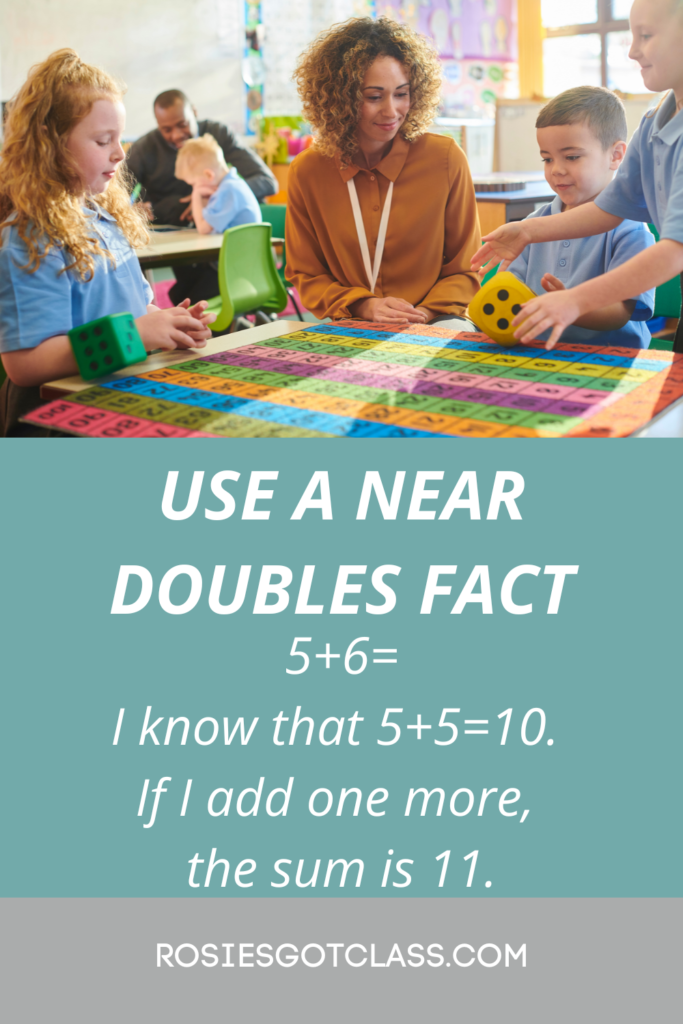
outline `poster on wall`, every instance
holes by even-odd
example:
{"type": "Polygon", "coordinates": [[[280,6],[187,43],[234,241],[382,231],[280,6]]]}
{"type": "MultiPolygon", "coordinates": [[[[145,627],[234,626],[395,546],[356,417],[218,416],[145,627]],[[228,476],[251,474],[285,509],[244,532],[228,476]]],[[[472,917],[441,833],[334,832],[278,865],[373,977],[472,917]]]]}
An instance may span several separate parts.
{"type": "Polygon", "coordinates": [[[495,99],[517,95],[517,0],[424,0],[408,3],[397,0],[379,0],[374,7],[377,16],[389,16],[409,25],[432,41],[442,61],[444,74],[442,115],[457,118],[479,118],[492,119],[495,115],[495,99]]]}
{"type": "Polygon", "coordinates": [[[517,61],[517,33],[516,0],[427,0],[405,3],[400,0],[380,0],[376,4],[376,16],[390,16],[405,23],[432,40],[441,58],[476,58],[482,60],[517,61]]]}

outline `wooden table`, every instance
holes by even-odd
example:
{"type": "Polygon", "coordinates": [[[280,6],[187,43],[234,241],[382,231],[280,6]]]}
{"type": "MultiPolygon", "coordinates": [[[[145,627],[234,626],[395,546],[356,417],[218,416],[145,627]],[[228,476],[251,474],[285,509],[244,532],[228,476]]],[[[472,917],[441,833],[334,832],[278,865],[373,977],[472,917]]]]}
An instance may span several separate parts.
{"type": "Polygon", "coordinates": [[[196,228],[180,228],[172,230],[150,229],[150,243],[136,251],[143,271],[164,267],[214,261],[218,259],[223,239],[223,234],[200,234],[196,228]]]}
{"type": "MultiPolygon", "coordinates": [[[[291,321],[282,319],[271,323],[226,335],[209,338],[204,348],[198,349],[175,350],[168,352],[157,352],[149,356],[144,364],[137,364],[119,371],[101,380],[110,381],[118,377],[129,377],[131,373],[154,370],[188,360],[193,360],[205,355],[212,355],[271,338],[275,338],[300,330],[303,326],[300,321],[291,321]]],[[[41,397],[47,401],[86,389],[101,381],[84,381],[79,374],[74,376],[49,382],[41,386],[40,391],[41,397]]]]}
{"type": "MultiPolygon", "coordinates": [[[[196,228],[174,228],[170,230],[163,228],[150,229],[150,243],[136,251],[142,269],[149,283],[153,287],[154,281],[151,271],[156,268],[162,268],[207,262],[218,261],[223,240],[223,233],[200,234],[196,228]]],[[[271,243],[277,249],[281,249],[285,239],[271,238],[271,243]]]]}

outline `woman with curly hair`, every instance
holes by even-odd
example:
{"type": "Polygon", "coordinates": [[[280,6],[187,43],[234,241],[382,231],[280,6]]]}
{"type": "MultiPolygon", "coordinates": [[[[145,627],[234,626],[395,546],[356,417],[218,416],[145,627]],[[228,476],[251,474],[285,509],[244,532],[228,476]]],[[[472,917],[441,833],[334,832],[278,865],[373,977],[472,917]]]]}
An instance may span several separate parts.
{"type": "Polygon", "coordinates": [[[207,324],[215,318],[202,302],[188,310],[189,301],[174,309],[161,311],[152,304],[152,295],[131,246],[144,244],[148,237],[143,213],[130,203],[130,193],[123,176],[121,139],[125,118],[120,88],[104,71],[81,62],[74,50],[62,49],[34,68],[11,105],[0,162],[0,351],[7,378],[0,393],[0,434],[18,433],[17,418],[40,403],[39,384],[79,372],[67,336],[68,331],[99,317],[124,312],[132,312],[146,350],[203,345],[210,334],[207,324]]]}
{"type": "Polygon", "coordinates": [[[356,18],[336,26],[319,36],[302,56],[295,72],[305,115],[315,131],[315,146],[298,156],[289,170],[287,225],[287,278],[298,288],[305,306],[320,318],[354,317],[386,323],[420,323],[462,317],[478,286],[478,276],[470,270],[470,258],[479,244],[480,236],[474,191],[465,155],[451,139],[428,132],[440,99],[441,67],[432,47],[412,30],[389,19],[356,18]]]}

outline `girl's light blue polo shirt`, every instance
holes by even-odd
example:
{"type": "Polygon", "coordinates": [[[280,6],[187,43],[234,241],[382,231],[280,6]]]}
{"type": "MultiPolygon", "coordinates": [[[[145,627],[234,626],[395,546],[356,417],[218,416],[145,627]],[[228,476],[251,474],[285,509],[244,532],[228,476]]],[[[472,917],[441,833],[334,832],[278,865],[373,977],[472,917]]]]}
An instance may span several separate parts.
{"type": "Polygon", "coordinates": [[[675,113],[676,101],[672,91],[657,109],[646,114],[628,145],[624,159],[615,177],[595,201],[602,210],[619,217],[654,223],[661,238],[668,238],[683,244],[683,115],[683,111],[675,113]]]}
{"type": "Polygon", "coordinates": [[[137,257],[112,216],[100,207],[85,210],[102,245],[116,259],[114,268],[105,257],[95,257],[95,272],[91,281],[84,281],[75,270],[63,270],[72,260],[64,249],[52,248],[33,274],[21,268],[28,262],[27,248],[12,225],[3,229],[0,248],[0,353],[35,347],[48,338],[65,334],[71,329],[103,316],[129,311],[135,319],[145,314],[149,303],[153,302],[152,290],[143,275],[137,257]]]}
{"type": "Polygon", "coordinates": [[[260,223],[262,219],[259,204],[250,187],[238,175],[236,169],[231,167],[202,212],[205,220],[212,227],[214,232],[221,233],[231,227],[249,223],[260,223]]]}
{"type": "MultiPolygon", "coordinates": [[[[572,288],[616,268],[654,243],[655,239],[645,224],[624,220],[619,226],[606,233],[589,237],[530,244],[507,268],[539,295],[545,294],[540,278],[546,273],[551,273],[562,281],[566,288],[572,288]]],[[[564,330],[561,340],[565,342],[599,345],[619,345],[635,348],[648,348],[651,336],[645,321],[653,316],[654,304],[654,288],[635,297],[636,305],[629,322],[620,330],[608,331],[596,331],[572,325],[564,330]]],[[[549,216],[562,212],[562,199],[558,196],[551,202],[528,216],[532,217],[549,216]]],[[[538,337],[546,341],[550,332],[546,331],[538,337]]]]}

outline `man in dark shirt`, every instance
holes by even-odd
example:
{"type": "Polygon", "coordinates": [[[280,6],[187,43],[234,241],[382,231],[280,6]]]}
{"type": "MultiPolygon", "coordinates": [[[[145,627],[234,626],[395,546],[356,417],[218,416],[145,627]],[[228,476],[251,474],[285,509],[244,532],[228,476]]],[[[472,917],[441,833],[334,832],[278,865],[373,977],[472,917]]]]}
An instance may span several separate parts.
{"type": "MultiPolygon", "coordinates": [[[[252,190],[259,201],[276,192],[278,187],[275,177],[263,161],[252,151],[241,147],[230,130],[219,122],[206,120],[198,122],[195,111],[186,95],[179,90],[169,90],[160,94],[154,101],[154,112],[158,127],[133,143],[127,155],[127,166],[144,190],[142,197],[156,222],[181,226],[191,220],[191,196],[186,183],[175,177],[175,164],[178,151],[187,139],[210,133],[222,148],[226,161],[234,167],[252,190]]],[[[216,264],[205,263],[172,268],[177,281],[168,295],[175,304],[189,297],[193,303],[217,295],[219,291],[216,264]]]]}

